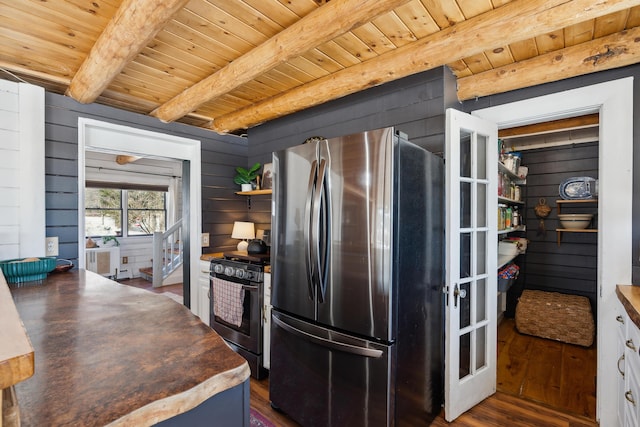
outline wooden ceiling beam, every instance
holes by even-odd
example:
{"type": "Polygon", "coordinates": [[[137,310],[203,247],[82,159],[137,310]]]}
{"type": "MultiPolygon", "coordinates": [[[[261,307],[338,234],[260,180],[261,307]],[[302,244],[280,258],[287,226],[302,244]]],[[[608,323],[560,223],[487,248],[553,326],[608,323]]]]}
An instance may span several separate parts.
{"type": "Polygon", "coordinates": [[[88,55],[72,79],[66,94],[82,103],[90,103],[96,100],[122,70],[155,36],[178,11],[184,7],[188,0],[124,0],[115,14],[96,41],[88,55]]]}
{"type": "Polygon", "coordinates": [[[639,4],[638,0],[614,0],[595,3],[591,0],[529,0],[511,2],[501,7],[456,24],[441,31],[357,65],[353,66],[237,111],[215,118],[211,128],[222,133],[245,128],[384,83],[450,63],[494,48],[530,38],[607,14],[626,9],[639,4]]]}
{"type": "Polygon", "coordinates": [[[525,87],[556,81],[567,78],[620,67],[640,62],[640,26],[631,29],[546,54],[467,77],[458,80],[458,99],[463,100],[500,93],[525,87]]]}
{"type": "Polygon", "coordinates": [[[136,161],[140,159],[142,157],[137,156],[125,155],[117,155],[116,158],[116,163],[120,165],[124,165],[135,162],[136,161]]]}
{"type": "Polygon", "coordinates": [[[204,103],[219,97],[248,82],[290,59],[298,56],[353,29],[362,25],[376,17],[408,2],[408,0],[344,0],[330,2],[323,5],[244,55],[233,61],[215,73],[187,89],[155,110],[150,114],[166,122],[171,122],[191,112],[204,103]]]}

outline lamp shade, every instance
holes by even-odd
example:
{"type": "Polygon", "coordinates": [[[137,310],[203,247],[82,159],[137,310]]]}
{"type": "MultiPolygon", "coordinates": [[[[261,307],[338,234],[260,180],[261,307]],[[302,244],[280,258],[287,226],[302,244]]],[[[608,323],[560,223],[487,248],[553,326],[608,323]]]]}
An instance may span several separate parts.
{"type": "Polygon", "coordinates": [[[237,249],[240,251],[246,251],[248,246],[248,242],[246,240],[255,238],[254,223],[250,222],[246,222],[236,221],[233,228],[231,238],[238,239],[242,239],[244,240],[238,243],[237,249]]]}

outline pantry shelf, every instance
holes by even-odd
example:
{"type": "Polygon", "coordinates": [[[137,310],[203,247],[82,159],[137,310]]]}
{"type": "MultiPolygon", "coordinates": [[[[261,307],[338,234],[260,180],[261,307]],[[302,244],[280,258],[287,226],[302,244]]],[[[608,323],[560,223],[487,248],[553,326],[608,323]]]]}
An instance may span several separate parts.
{"type": "MultiPolygon", "coordinates": [[[[568,199],[562,199],[556,200],[557,214],[560,215],[561,213],[561,209],[563,205],[580,205],[589,203],[592,204],[597,204],[599,199],[580,199],[576,200],[568,199]]],[[[556,228],[557,238],[557,245],[561,247],[562,233],[597,233],[599,229],[580,229],[556,228]]]]}
{"type": "Polygon", "coordinates": [[[498,164],[498,168],[499,172],[501,172],[507,174],[511,179],[515,181],[519,184],[523,184],[527,181],[525,179],[519,176],[510,169],[506,167],[503,163],[499,161],[498,164]]]}
{"type": "Polygon", "coordinates": [[[514,232],[522,232],[526,231],[526,226],[523,225],[523,226],[508,228],[503,230],[499,230],[498,233],[499,235],[504,234],[506,234],[514,232]]]}
{"type": "Polygon", "coordinates": [[[521,254],[519,253],[518,253],[514,255],[499,255],[498,258],[498,270],[500,269],[512,261],[518,256],[521,254]]]}
{"type": "Polygon", "coordinates": [[[500,196],[498,196],[498,203],[502,203],[514,205],[524,205],[524,202],[519,200],[516,200],[500,196]]]}
{"type": "Polygon", "coordinates": [[[558,228],[560,229],[556,229],[557,237],[557,245],[560,246],[561,244],[562,234],[565,233],[597,233],[599,229],[570,229],[558,228]]]}

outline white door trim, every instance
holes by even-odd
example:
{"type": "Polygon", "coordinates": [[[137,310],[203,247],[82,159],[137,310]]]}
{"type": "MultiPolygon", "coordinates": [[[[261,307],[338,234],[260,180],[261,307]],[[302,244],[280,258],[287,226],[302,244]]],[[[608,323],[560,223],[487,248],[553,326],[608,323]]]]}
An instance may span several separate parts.
{"type": "Polygon", "coordinates": [[[85,150],[88,149],[133,155],[142,155],[190,161],[190,174],[189,243],[191,257],[190,268],[190,291],[191,299],[190,306],[192,311],[198,315],[196,311],[199,306],[197,299],[200,293],[197,286],[197,279],[200,274],[198,259],[201,252],[200,237],[201,231],[201,141],[95,120],[79,117],[78,122],[78,223],[79,267],[84,268],[84,212],[85,160],[85,150]]]}
{"type": "Polygon", "coordinates": [[[616,326],[613,314],[616,302],[615,285],[620,284],[630,284],[632,275],[632,232],[633,140],[633,77],[617,80],[474,111],[474,115],[496,122],[499,128],[503,128],[588,113],[600,112],[599,145],[598,268],[597,282],[599,291],[597,320],[598,326],[597,340],[598,352],[597,383],[597,417],[603,427],[617,425],[616,411],[611,409],[617,407],[616,378],[611,372],[615,364],[616,334],[606,332],[615,330],[616,326]]]}

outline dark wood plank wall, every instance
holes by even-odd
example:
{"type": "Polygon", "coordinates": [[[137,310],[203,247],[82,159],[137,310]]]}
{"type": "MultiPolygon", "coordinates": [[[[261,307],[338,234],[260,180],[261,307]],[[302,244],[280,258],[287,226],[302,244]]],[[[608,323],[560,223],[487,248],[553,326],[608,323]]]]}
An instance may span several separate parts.
{"type": "MultiPolygon", "coordinates": [[[[335,137],[368,130],[392,126],[407,134],[412,142],[436,153],[443,153],[444,146],[445,109],[455,104],[455,79],[447,68],[443,67],[383,85],[278,119],[248,130],[249,146],[249,164],[256,162],[267,163],[271,162],[272,152],[300,144],[306,139],[313,136],[335,137]]],[[[253,196],[249,216],[258,228],[270,228],[271,200],[269,196],[253,196]]]]}
{"type": "Polygon", "coordinates": [[[77,171],[78,147],[78,117],[84,117],[189,138],[200,140],[202,145],[202,230],[210,233],[210,248],[202,248],[206,252],[235,248],[236,242],[230,238],[233,221],[238,219],[245,220],[247,215],[246,205],[235,196],[236,186],[233,182],[234,166],[246,164],[247,154],[247,142],[245,138],[233,136],[223,136],[194,127],[176,123],[166,124],[149,117],[95,104],[83,105],[63,96],[47,93],[45,100],[45,160],[46,236],[59,236],[59,257],[72,260],[77,266],[78,250],[78,175],[77,171]]]}
{"type": "MultiPolygon", "coordinates": [[[[585,296],[589,298],[595,313],[597,297],[597,233],[563,233],[561,245],[558,247],[556,228],[560,228],[556,200],[560,199],[559,194],[559,185],[567,178],[581,176],[598,177],[598,143],[596,142],[522,151],[522,164],[530,168],[525,189],[525,219],[527,227],[526,237],[529,241],[526,255],[519,257],[520,262],[525,262],[524,273],[521,282],[523,289],[536,289],[585,296]],[[548,217],[544,221],[545,233],[539,234],[539,219],[535,214],[534,208],[542,197],[552,209],[548,217]]],[[[593,229],[597,227],[597,203],[578,206],[563,205],[561,213],[594,213],[593,229]]]]}
{"type": "MultiPolygon", "coordinates": [[[[250,129],[248,149],[245,138],[222,136],[196,128],[179,124],[164,124],[152,118],[94,104],[82,105],[62,96],[46,93],[46,208],[47,236],[60,236],[60,258],[77,260],[77,118],[81,116],[203,140],[203,204],[203,231],[211,233],[210,251],[235,248],[235,240],[229,238],[234,220],[248,219],[256,222],[258,228],[268,228],[270,221],[270,198],[266,196],[255,196],[251,198],[252,209],[247,210],[246,198],[233,194],[237,189],[232,181],[235,165],[249,165],[256,161],[269,163],[271,152],[301,143],[307,137],[320,134],[329,137],[392,125],[407,133],[411,140],[435,152],[443,152],[444,136],[444,109],[455,106],[455,80],[447,68],[439,68],[356,94],[250,129]]],[[[629,76],[640,76],[640,64],[627,67],[588,75],[465,102],[456,107],[465,111],[469,111],[629,76]]],[[[634,282],[640,282],[640,196],[634,190],[633,263],[634,282]]],[[[640,115],[634,124],[634,141],[640,141],[640,115]]],[[[634,188],[640,187],[640,166],[634,169],[634,188]]],[[[640,105],[640,89],[634,85],[634,105],[640,105]]],[[[640,150],[634,150],[634,165],[640,165],[640,150]]]]}
{"type": "MultiPolygon", "coordinates": [[[[563,91],[627,77],[634,77],[633,97],[635,110],[640,109],[640,83],[640,63],[625,67],[586,75],[537,86],[467,101],[462,104],[462,109],[469,112],[479,109],[563,91]]],[[[640,149],[636,149],[640,146],[640,114],[634,114],[633,138],[634,144],[633,165],[633,185],[634,189],[633,194],[628,196],[633,198],[633,226],[631,231],[633,240],[632,253],[632,275],[633,283],[640,284],[640,190],[640,149]]]]}

